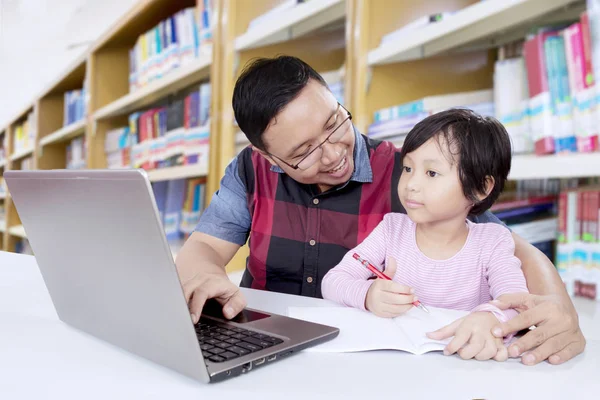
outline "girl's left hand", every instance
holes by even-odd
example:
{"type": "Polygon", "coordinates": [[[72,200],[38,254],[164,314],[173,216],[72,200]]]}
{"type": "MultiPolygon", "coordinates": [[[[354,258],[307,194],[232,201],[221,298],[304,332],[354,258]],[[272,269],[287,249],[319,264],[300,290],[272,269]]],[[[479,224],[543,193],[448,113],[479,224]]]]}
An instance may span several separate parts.
{"type": "Polygon", "coordinates": [[[488,360],[492,358],[497,361],[505,361],[508,357],[507,350],[502,339],[494,336],[490,330],[499,323],[497,318],[490,312],[474,312],[436,331],[427,334],[428,337],[435,340],[443,340],[455,336],[444,350],[444,355],[451,355],[458,352],[459,356],[464,359],[488,360]]]}

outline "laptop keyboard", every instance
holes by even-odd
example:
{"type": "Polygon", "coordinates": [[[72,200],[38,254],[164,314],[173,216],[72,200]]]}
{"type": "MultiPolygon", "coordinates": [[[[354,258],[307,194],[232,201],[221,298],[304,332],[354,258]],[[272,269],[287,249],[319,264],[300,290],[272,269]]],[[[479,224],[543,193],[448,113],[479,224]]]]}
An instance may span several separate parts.
{"type": "Polygon", "coordinates": [[[200,343],[202,352],[204,358],[217,363],[231,360],[282,343],[281,339],[274,337],[232,326],[225,326],[218,322],[210,319],[201,318],[199,322],[195,327],[198,339],[200,343]]]}

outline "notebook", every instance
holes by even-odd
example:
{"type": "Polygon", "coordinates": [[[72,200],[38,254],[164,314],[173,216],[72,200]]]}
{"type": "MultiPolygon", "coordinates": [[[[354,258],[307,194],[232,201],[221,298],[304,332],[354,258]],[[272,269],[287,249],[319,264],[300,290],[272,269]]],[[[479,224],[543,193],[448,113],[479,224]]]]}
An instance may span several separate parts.
{"type": "Polygon", "coordinates": [[[428,306],[429,314],[418,308],[413,308],[401,316],[391,319],[378,317],[372,313],[353,308],[343,307],[288,307],[288,316],[294,318],[336,327],[340,329],[339,336],[335,339],[306,350],[313,352],[356,352],[378,350],[398,350],[420,355],[432,351],[442,351],[451,338],[441,341],[429,339],[425,334],[443,327],[468,314],[468,311],[439,308],[428,306]]]}

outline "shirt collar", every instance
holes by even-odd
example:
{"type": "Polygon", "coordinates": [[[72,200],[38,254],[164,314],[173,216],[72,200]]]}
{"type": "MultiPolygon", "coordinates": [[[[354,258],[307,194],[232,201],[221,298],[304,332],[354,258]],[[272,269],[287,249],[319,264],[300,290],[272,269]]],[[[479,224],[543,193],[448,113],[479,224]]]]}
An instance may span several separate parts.
{"type": "MultiPolygon", "coordinates": [[[[368,151],[365,139],[355,127],[354,128],[355,141],[354,152],[354,162],[355,168],[350,180],[363,183],[371,183],[373,179],[372,170],[368,151]]],[[[285,173],[278,165],[272,165],[270,169],[272,172],[281,173],[285,173]]]]}

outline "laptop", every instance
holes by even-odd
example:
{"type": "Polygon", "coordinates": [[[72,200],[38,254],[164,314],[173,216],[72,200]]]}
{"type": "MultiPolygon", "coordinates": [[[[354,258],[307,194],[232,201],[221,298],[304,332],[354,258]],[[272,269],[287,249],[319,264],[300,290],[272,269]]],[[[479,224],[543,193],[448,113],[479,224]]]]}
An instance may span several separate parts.
{"type": "Polygon", "coordinates": [[[197,325],[192,321],[157,208],[149,179],[144,170],[57,170],[5,171],[4,177],[59,318],[67,324],[121,348],[202,382],[216,382],[267,366],[309,347],[333,339],[340,331],[336,328],[322,325],[248,308],[231,321],[224,318],[218,303],[209,300],[197,325]]]}

